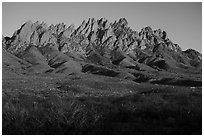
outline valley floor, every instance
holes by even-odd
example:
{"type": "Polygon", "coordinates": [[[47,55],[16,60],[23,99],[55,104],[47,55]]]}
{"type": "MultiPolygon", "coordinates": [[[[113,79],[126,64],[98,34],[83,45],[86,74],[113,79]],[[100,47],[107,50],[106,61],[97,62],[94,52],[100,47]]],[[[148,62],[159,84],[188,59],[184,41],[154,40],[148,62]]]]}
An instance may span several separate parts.
{"type": "Polygon", "coordinates": [[[55,76],[24,76],[24,75],[16,77],[7,75],[3,75],[2,86],[2,130],[4,135],[13,134],[39,134],[111,134],[161,134],[165,135],[172,134],[202,134],[202,87],[190,87],[154,84],[142,83],[138,83],[131,81],[108,77],[92,75],[90,74],[73,74],[65,77],[55,76]]]}

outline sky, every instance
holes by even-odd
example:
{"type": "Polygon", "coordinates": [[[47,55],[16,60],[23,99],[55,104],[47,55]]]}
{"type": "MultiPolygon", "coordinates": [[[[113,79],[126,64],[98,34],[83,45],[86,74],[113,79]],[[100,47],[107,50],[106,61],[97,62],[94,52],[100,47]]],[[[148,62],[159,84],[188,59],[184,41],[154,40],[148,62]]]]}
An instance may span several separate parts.
{"type": "Polygon", "coordinates": [[[74,24],[76,28],[81,24],[83,20],[88,20],[88,18],[94,18],[99,19],[102,17],[104,17],[111,21],[119,20],[121,18],[126,18],[128,22],[128,26],[134,30],[139,31],[145,26],[149,26],[153,29],[161,29],[167,32],[168,37],[173,42],[177,44],[184,50],[191,48],[196,50],[202,52],[202,2],[192,3],[188,3],[180,2],[182,3],[173,2],[169,3],[165,2],[165,3],[156,2],[152,3],[148,2],[143,3],[135,2],[124,2],[120,3],[100,2],[90,3],[92,2],[80,3],[82,2],[74,3],[68,2],[64,3],[60,2],[44,3],[40,2],[36,3],[30,3],[32,2],[24,3],[20,2],[16,3],[6,2],[2,2],[2,36],[12,36],[15,30],[19,29],[22,24],[29,20],[33,22],[39,21],[41,22],[43,21],[49,25],[54,24],[60,23],[64,22],[67,26],[74,24]]]}

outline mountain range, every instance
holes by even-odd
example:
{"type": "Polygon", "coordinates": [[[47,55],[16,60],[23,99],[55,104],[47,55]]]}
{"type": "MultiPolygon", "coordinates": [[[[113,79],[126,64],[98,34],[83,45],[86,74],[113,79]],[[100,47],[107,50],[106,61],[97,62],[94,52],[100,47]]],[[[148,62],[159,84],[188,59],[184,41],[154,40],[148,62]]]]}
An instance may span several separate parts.
{"type": "Polygon", "coordinates": [[[90,18],[88,20],[84,20],[77,28],[73,25],[67,26],[63,23],[49,26],[45,23],[27,21],[17,30],[13,34],[11,37],[2,37],[3,55],[3,76],[10,75],[27,75],[42,74],[64,76],[75,73],[80,74],[89,74],[120,78],[130,80],[137,82],[146,82],[164,84],[174,84],[190,86],[201,85],[202,61],[202,54],[195,50],[189,49],[183,51],[179,45],[171,41],[167,34],[167,32],[160,29],[154,30],[149,26],[143,28],[139,31],[132,30],[128,25],[128,21],[124,18],[120,18],[118,21],[110,22],[105,18],[98,19],[90,18]]]}

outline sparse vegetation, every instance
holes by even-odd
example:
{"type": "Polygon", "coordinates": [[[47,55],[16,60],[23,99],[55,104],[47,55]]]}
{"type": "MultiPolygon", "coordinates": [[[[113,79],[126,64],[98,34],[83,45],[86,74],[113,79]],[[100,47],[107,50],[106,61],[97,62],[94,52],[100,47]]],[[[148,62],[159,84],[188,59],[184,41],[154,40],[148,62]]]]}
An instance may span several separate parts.
{"type": "MultiPolygon", "coordinates": [[[[156,88],[151,86],[147,87],[139,86],[138,90],[134,87],[138,92],[131,93],[124,95],[119,95],[115,94],[107,96],[98,96],[97,88],[95,93],[93,92],[85,95],[72,89],[67,89],[67,94],[63,97],[61,92],[53,90],[49,91],[42,91],[38,92],[32,91],[15,91],[15,95],[11,92],[3,90],[3,114],[3,134],[62,134],[201,134],[202,122],[202,108],[201,104],[202,100],[201,95],[201,91],[197,88],[192,92],[190,88],[177,92],[182,89],[178,87],[174,89],[171,87],[166,88],[166,91],[158,87],[156,88]],[[70,92],[74,92],[75,97],[71,96],[70,92]]],[[[129,87],[130,90],[133,87],[129,87]]]]}

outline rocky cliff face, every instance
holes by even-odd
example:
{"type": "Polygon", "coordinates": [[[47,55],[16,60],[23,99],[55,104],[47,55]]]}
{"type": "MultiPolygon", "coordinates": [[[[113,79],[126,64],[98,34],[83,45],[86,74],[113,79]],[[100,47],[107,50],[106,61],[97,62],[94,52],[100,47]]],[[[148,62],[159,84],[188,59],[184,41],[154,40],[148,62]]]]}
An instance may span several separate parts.
{"type": "Polygon", "coordinates": [[[167,32],[160,30],[162,29],[154,30],[148,26],[142,29],[138,32],[131,29],[128,25],[128,22],[124,17],[112,23],[105,18],[102,18],[97,20],[93,18],[89,18],[88,21],[83,21],[80,26],[75,28],[74,24],[67,26],[63,23],[48,26],[43,22],[41,23],[37,22],[33,23],[29,21],[25,23],[16,31],[14,33],[12,37],[3,37],[2,41],[4,49],[13,54],[30,62],[34,60],[29,57],[28,53],[32,53],[36,58],[42,60],[39,62],[47,62],[48,65],[52,67],[56,65],[67,61],[71,58],[104,66],[106,66],[139,67],[140,69],[149,68],[157,70],[163,70],[168,71],[174,69],[183,69],[201,67],[202,58],[200,53],[191,49],[184,51],[180,48],[178,44],[173,43],[168,37],[167,32]],[[25,51],[29,51],[26,55],[25,51]],[[35,48],[30,48],[31,46],[35,48]],[[32,51],[28,50],[32,49],[32,51]]]}

